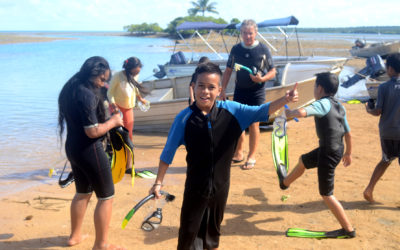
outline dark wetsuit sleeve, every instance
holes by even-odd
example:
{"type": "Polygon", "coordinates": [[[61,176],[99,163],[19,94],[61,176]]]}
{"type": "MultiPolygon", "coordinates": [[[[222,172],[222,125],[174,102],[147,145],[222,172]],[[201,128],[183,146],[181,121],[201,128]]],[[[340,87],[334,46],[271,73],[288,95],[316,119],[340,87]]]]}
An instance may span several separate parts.
{"type": "Polygon", "coordinates": [[[226,108],[229,112],[233,114],[238,121],[242,130],[243,131],[253,123],[255,122],[268,121],[269,117],[269,107],[270,103],[265,103],[259,106],[252,106],[241,104],[237,102],[233,101],[225,101],[223,102],[219,102],[219,104],[222,108],[226,108]]]}
{"type": "Polygon", "coordinates": [[[168,164],[171,164],[177,149],[180,145],[185,144],[184,139],[184,134],[186,123],[192,112],[193,111],[189,108],[184,109],[186,110],[181,111],[176,117],[173,123],[169,132],[166,144],[164,148],[160,157],[161,158],[159,159],[168,164]]]}
{"type": "Polygon", "coordinates": [[[234,55],[234,51],[235,47],[234,46],[231,50],[231,51],[228,58],[226,67],[230,68],[234,68],[234,62],[235,64],[234,55]]]}
{"type": "Polygon", "coordinates": [[[97,117],[96,112],[98,101],[96,97],[93,93],[87,91],[83,91],[78,97],[78,105],[82,108],[78,109],[79,115],[80,118],[84,127],[84,128],[88,128],[93,127],[98,125],[98,121],[97,117]]]}

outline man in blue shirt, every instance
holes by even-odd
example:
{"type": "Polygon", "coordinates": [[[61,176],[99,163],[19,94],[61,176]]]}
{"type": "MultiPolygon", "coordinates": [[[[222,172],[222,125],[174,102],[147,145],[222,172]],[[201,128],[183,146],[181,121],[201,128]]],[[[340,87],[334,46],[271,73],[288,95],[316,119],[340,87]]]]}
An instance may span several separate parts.
{"type": "Polygon", "coordinates": [[[400,53],[395,53],[388,56],[386,60],[386,67],[388,76],[392,79],[380,85],[378,89],[378,94],[376,107],[371,108],[366,104],[366,109],[369,114],[376,116],[380,116],[379,128],[382,152],[382,159],[377,165],[371,177],[370,181],[363,194],[365,199],[370,202],[374,202],[373,195],[374,188],[379,179],[381,178],[392,161],[397,157],[400,164],[400,53]]]}

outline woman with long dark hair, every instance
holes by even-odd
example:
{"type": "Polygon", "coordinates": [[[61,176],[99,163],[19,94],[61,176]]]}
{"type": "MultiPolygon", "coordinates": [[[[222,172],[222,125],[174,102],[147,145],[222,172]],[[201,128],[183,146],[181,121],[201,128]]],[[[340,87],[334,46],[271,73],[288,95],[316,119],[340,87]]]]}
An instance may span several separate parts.
{"type": "Polygon", "coordinates": [[[98,200],[94,214],[94,222],[96,234],[93,249],[104,249],[108,247],[108,233],[111,217],[114,192],[114,187],[109,160],[106,155],[102,143],[103,136],[111,129],[123,125],[122,119],[118,113],[111,116],[107,121],[105,115],[104,99],[101,93],[101,89],[110,77],[110,70],[108,62],[104,58],[97,56],[86,59],[79,72],[70,78],[61,90],[58,101],[59,109],[58,125],[61,140],[66,124],[67,132],[65,146],[66,154],[71,165],[75,180],[76,193],[71,203],[71,234],[68,241],[69,246],[77,245],[83,240],[82,231],[82,225],[85,213],[93,191],[95,192],[98,200]]]}

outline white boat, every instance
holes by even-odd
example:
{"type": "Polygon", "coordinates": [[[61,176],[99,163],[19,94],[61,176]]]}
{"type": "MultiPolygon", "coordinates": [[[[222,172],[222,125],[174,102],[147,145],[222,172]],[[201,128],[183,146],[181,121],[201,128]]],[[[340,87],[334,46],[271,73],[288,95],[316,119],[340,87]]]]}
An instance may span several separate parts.
{"type": "MultiPolygon", "coordinates": [[[[134,129],[141,131],[168,131],[176,115],[182,110],[188,106],[190,76],[178,77],[148,81],[141,83],[151,91],[150,95],[145,97],[151,104],[150,109],[146,112],[141,112],[138,108],[135,111],[135,122],[134,129]]],[[[315,79],[315,74],[319,72],[328,71],[339,74],[343,68],[330,65],[314,64],[291,64],[289,63],[284,66],[277,67],[279,73],[277,77],[266,84],[266,97],[267,101],[271,101],[283,96],[287,90],[292,89],[294,84],[298,82],[299,101],[288,106],[293,108],[305,105],[314,100],[313,93],[315,79]]],[[[234,71],[227,86],[227,97],[232,100],[234,87],[235,75],[234,71]]]]}
{"type": "MultiPolygon", "coordinates": [[[[357,57],[362,57],[366,58],[371,57],[375,55],[379,55],[382,57],[384,57],[389,54],[393,53],[400,52],[400,41],[394,41],[390,42],[383,42],[368,44],[367,45],[361,44],[361,46],[353,46],[351,50],[350,51],[351,55],[357,57]]],[[[360,42],[358,39],[356,42],[360,42]]]]}
{"type": "MultiPolygon", "coordinates": [[[[211,22],[184,22],[176,27],[177,33],[184,42],[184,45],[188,47],[192,52],[194,51],[189,42],[185,40],[185,39],[180,32],[190,30],[194,30],[193,35],[189,38],[192,39],[197,35],[204,43],[219,59],[211,61],[219,65],[223,72],[225,69],[227,60],[214,48],[210,44],[200,33],[199,30],[208,30],[210,33],[214,31],[220,32],[222,39],[221,43],[223,43],[226,50],[226,54],[228,54],[227,47],[223,38],[223,32],[221,31],[232,29],[240,29],[239,24],[218,24],[211,22]]],[[[169,78],[173,77],[186,76],[191,75],[194,71],[198,63],[198,60],[188,60],[185,56],[183,52],[179,51],[172,54],[171,59],[169,62],[163,65],[158,65],[160,69],[155,75],[156,77],[161,78],[165,76],[169,78]]],[[[302,56],[298,38],[297,36],[297,43],[299,47],[299,56],[272,56],[275,67],[280,67],[286,65],[287,63],[296,64],[317,64],[315,63],[327,64],[344,65],[348,58],[342,57],[314,56],[302,56]]],[[[266,20],[257,24],[259,29],[270,27],[277,27],[285,37],[285,45],[287,46],[289,36],[279,27],[282,26],[297,25],[299,22],[293,15],[285,18],[266,20]]],[[[259,38],[266,43],[274,53],[278,50],[258,31],[259,38]]]]}

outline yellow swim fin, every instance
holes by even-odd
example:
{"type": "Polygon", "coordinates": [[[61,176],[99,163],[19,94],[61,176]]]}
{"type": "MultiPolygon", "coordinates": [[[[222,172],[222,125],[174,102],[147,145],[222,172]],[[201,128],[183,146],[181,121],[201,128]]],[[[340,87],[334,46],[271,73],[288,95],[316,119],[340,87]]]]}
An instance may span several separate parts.
{"type": "Polygon", "coordinates": [[[118,134],[115,129],[111,130],[110,129],[110,134],[111,146],[113,151],[113,155],[112,157],[111,166],[112,176],[114,184],[118,183],[124,176],[125,174],[127,162],[127,153],[121,135],[118,134]]]}
{"type": "Polygon", "coordinates": [[[135,175],[134,162],[133,144],[129,137],[129,133],[127,129],[123,127],[119,127],[110,131],[111,144],[113,148],[112,169],[113,180],[115,184],[120,181],[123,177],[125,173],[126,169],[132,168],[131,181],[133,187],[134,183],[134,179],[135,175]]]}

